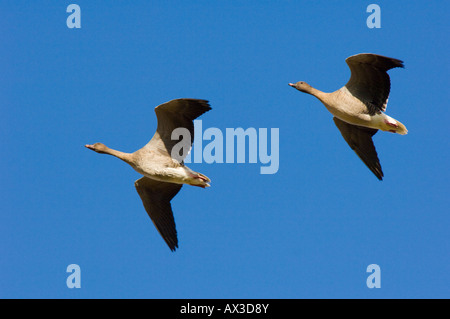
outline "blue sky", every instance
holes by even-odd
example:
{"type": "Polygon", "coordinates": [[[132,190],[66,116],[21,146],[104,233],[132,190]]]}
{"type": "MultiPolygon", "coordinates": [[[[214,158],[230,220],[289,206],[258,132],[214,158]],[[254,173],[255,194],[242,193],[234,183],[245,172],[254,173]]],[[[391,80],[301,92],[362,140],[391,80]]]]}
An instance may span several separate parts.
{"type": "Polygon", "coordinates": [[[1,146],[0,298],[449,298],[449,206],[448,77],[449,73],[448,2],[427,1],[272,1],[110,1],[75,1],[81,7],[81,29],[68,29],[66,7],[73,2],[55,1],[0,1],[0,50],[1,146]],[[133,184],[140,175],[116,158],[96,154],[84,148],[85,143],[102,142],[113,148],[131,152],[145,145],[156,129],[155,105],[180,97],[209,99],[213,110],[201,116],[203,128],[280,128],[279,172],[272,175],[260,175],[260,163],[228,164],[193,163],[189,166],[213,179],[209,189],[185,186],[172,203],[181,247],[172,254],[148,218],[133,184]],[[386,178],[380,183],[345,143],[326,109],[314,98],[291,89],[286,83],[303,80],[324,91],[332,92],[346,83],[350,74],[344,58],[362,52],[376,53],[404,60],[406,68],[390,70],[391,92],[387,113],[405,124],[410,134],[403,136],[379,132],[374,139],[386,178]],[[66,285],[66,266],[77,263],[81,269],[81,289],[70,289],[66,285]],[[381,6],[381,29],[368,29],[366,7],[373,2],[381,6]],[[377,263],[381,269],[381,289],[368,289],[366,267],[377,263]]]}

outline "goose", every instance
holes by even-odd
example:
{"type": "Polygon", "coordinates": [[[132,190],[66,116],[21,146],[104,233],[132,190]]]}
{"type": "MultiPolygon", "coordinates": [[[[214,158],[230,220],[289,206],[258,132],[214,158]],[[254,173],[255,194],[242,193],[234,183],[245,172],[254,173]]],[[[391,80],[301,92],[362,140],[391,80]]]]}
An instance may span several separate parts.
{"type": "Polygon", "coordinates": [[[85,147],[98,153],[112,155],[122,160],[143,176],[134,183],[146,211],[160,234],[169,247],[171,251],[175,251],[178,246],[177,233],[172,208],[170,203],[180,190],[183,184],[205,188],[210,186],[210,179],[201,173],[195,172],[186,166],[183,161],[192,145],[194,137],[194,127],[193,120],[211,109],[208,100],[182,98],[169,101],[160,105],[155,108],[157,120],[157,129],[151,140],[143,147],[133,153],[126,153],[112,149],[101,143],[87,144],[85,147]],[[180,141],[174,140],[172,134],[177,128],[181,128],[189,138],[184,138],[180,141]],[[180,144],[186,148],[180,148],[180,144]]]}
{"type": "Polygon", "coordinates": [[[321,101],[333,116],[334,122],[344,139],[359,157],[378,179],[382,180],[384,176],[372,138],[380,130],[405,135],[408,131],[402,123],[385,114],[387,104],[390,91],[390,78],[387,71],[393,68],[404,67],[403,61],[375,54],[363,53],[348,57],[346,61],[351,71],[350,79],[345,86],[332,93],[326,93],[314,88],[305,82],[289,83],[290,86],[300,91],[314,96],[321,101]]]}

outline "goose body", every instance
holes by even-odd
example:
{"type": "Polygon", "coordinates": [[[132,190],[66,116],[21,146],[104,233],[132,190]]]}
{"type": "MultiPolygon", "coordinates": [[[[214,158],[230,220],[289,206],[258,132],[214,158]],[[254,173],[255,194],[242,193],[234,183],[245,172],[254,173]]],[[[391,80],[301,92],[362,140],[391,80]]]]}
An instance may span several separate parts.
{"type": "Polygon", "coordinates": [[[135,182],[136,189],[151,220],[169,247],[173,251],[179,246],[174,218],[170,201],[180,190],[183,184],[187,184],[204,188],[209,186],[210,179],[204,175],[188,168],[183,161],[193,143],[194,133],[194,127],[193,120],[211,109],[207,100],[194,99],[176,99],[160,105],[154,109],[159,123],[152,139],[143,147],[133,153],[126,153],[112,149],[99,142],[85,147],[98,153],[112,155],[124,161],[143,176],[135,182]],[[189,141],[172,139],[172,131],[179,128],[189,131],[189,141]],[[184,146],[181,153],[173,151],[174,147],[182,142],[184,146]]]}
{"type": "Polygon", "coordinates": [[[194,171],[181,162],[181,163],[171,157],[170,158],[165,155],[156,154],[150,147],[145,147],[133,153],[134,161],[129,164],[139,173],[147,177],[158,181],[179,184],[186,184],[194,186],[199,186],[204,188],[211,186],[207,183],[211,180],[204,175],[194,171]],[[199,178],[200,175],[204,178],[199,178]]]}
{"type": "Polygon", "coordinates": [[[407,134],[407,129],[401,122],[385,114],[387,104],[390,91],[390,78],[386,71],[398,67],[404,67],[402,61],[396,59],[374,54],[358,54],[345,59],[351,71],[351,76],[346,85],[334,92],[326,93],[316,89],[305,82],[288,83],[293,87],[302,92],[310,94],[318,98],[333,115],[335,124],[348,144],[375,175],[378,179],[382,180],[383,174],[376,150],[371,137],[379,130],[386,131],[403,135],[407,134]]]}

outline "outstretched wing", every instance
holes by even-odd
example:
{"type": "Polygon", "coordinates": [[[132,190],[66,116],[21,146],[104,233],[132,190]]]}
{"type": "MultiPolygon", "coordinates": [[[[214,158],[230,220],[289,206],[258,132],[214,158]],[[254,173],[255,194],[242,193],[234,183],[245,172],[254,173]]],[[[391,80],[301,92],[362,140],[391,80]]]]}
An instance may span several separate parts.
{"type": "Polygon", "coordinates": [[[384,176],[382,170],[372,138],[372,136],[379,130],[354,125],[350,124],[339,119],[335,117],[333,119],[335,124],[340,131],[343,137],[348,144],[355,152],[359,157],[366,165],[375,175],[381,181],[384,176]]]}
{"type": "Polygon", "coordinates": [[[165,155],[171,156],[181,163],[186,156],[192,145],[194,138],[194,125],[193,120],[211,109],[208,101],[197,99],[175,99],[160,105],[155,108],[155,111],[158,121],[156,133],[147,145],[148,146],[161,152],[165,155]],[[175,140],[172,139],[172,132],[178,128],[185,128],[190,135],[189,139],[175,140]],[[182,142],[180,153],[172,154],[173,147],[180,142],[182,142]]]}
{"type": "Polygon", "coordinates": [[[400,60],[379,55],[373,54],[358,54],[345,59],[351,71],[351,78],[345,86],[350,92],[354,96],[360,100],[368,106],[369,114],[373,115],[386,110],[387,103],[390,91],[390,78],[387,71],[393,68],[400,67],[404,67],[403,62],[400,60]]]}
{"type": "Polygon", "coordinates": [[[178,242],[176,228],[172,210],[170,202],[173,197],[178,193],[182,186],[182,184],[167,183],[154,180],[146,177],[143,177],[135,182],[135,186],[138,193],[148,214],[158,231],[169,247],[173,252],[178,246],[178,242]]]}

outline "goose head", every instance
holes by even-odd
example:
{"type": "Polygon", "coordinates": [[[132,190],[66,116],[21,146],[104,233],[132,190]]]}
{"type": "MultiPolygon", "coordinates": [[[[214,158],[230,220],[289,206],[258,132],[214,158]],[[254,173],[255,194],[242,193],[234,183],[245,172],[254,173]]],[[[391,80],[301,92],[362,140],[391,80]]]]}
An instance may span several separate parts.
{"type": "Polygon", "coordinates": [[[312,88],[308,83],[301,81],[300,81],[296,83],[289,83],[289,87],[290,86],[302,92],[306,93],[310,93],[312,88]]]}
{"type": "Polygon", "coordinates": [[[85,147],[98,153],[107,154],[109,154],[109,148],[103,144],[101,143],[96,143],[91,145],[87,144],[86,143],[85,147]]]}

